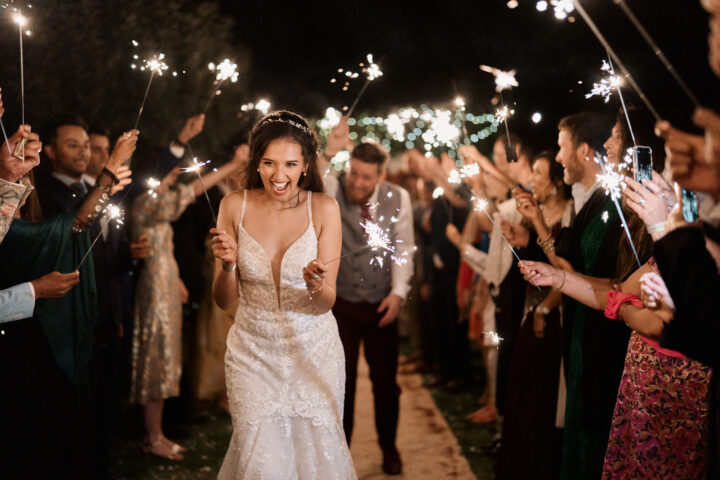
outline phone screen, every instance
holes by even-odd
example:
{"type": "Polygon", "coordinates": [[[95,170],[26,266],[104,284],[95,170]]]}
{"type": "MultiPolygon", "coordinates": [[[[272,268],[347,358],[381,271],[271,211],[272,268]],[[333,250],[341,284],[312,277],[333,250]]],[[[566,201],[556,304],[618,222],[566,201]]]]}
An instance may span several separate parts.
{"type": "Polygon", "coordinates": [[[682,188],[683,212],[683,216],[687,222],[695,222],[699,219],[698,212],[698,203],[696,193],[682,188]]]}
{"type": "Polygon", "coordinates": [[[646,146],[636,146],[632,148],[633,167],[634,173],[634,179],[641,184],[643,179],[652,180],[652,152],[650,148],[646,146]]]}

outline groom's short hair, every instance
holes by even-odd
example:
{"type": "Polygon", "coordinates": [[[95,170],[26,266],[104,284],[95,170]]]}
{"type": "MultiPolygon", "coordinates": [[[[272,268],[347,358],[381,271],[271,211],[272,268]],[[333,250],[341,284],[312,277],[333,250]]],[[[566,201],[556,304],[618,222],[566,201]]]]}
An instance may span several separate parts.
{"type": "Polygon", "coordinates": [[[387,151],[378,144],[368,142],[364,142],[354,147],[351,153],[351,157],[359,160],[365,163],[377,164],[379,172],[381,172],[389,158],[387,151]]]}

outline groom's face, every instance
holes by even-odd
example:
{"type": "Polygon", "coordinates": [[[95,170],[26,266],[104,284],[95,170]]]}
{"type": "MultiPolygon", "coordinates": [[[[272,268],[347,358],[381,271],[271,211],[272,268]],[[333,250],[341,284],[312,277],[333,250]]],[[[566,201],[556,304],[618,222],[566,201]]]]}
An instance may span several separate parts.
{"type": "Polygon", "coordinates": [[[356,158],[351,158],[349,162],[350,168],[346,178],[346,183],[345,188],[348,199],[351,203],[362,204],[366,203],[382,177],[379,165],[375,163],[370,163],[364,162],[356,158]]]}

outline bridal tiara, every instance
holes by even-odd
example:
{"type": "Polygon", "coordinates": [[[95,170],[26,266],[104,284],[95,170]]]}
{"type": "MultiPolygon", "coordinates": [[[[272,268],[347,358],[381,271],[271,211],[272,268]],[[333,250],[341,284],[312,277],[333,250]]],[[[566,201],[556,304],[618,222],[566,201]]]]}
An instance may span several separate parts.
{"type": "Polygon", "coordinates": [[[287,124],[292,126],[300,130],[306,134],[311,135],[311,131],[308,127],[301,124],[291,119],[288,119],[272,117],[264,120],[260,125],[271,123],[279,122],[287,124]]]}

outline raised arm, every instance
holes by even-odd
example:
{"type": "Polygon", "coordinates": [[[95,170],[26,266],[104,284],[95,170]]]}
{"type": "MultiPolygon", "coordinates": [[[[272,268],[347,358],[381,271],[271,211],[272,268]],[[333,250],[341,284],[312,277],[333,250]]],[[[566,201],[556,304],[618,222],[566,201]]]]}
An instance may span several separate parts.
{"type": "Polygon", "coordinates": [[[238,288],[238,274],[236,270],[237,258],[237,225],[235,225],[236,212],[238,205],[238,194],[232,194],[225,197],[220,203],[217,228],[213,228],[209,231],[213,236],[211,243],[212,252],[215,258],[215,277],[213,283],[213,297],[218,305],[223,309],[229,309],[239,297],[238,288]]]}

